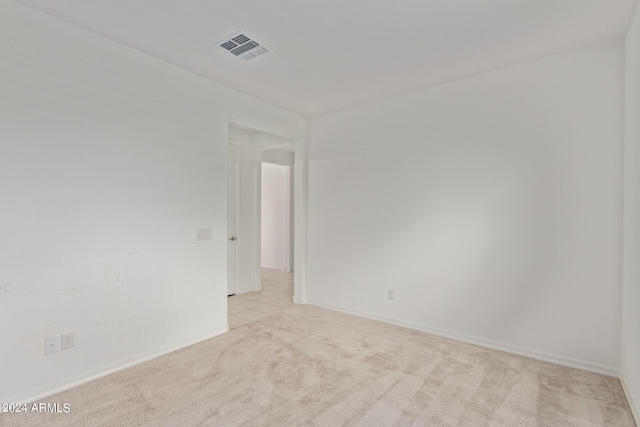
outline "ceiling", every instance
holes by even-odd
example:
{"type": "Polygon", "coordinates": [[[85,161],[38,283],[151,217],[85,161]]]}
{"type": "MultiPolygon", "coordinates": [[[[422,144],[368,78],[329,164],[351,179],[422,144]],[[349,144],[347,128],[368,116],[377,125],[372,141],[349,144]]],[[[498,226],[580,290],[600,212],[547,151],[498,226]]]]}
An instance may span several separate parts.
{"type": "Polygon", "coordinates": [[[623,36],[638,0],[284,0],[16,0],[32,7],[285,109],[308,117],[420,89],[572,49],[623,36]],[[217,46],[216,42],[242,29],[274,51],[247,62],[240,60],[217,46]]]}

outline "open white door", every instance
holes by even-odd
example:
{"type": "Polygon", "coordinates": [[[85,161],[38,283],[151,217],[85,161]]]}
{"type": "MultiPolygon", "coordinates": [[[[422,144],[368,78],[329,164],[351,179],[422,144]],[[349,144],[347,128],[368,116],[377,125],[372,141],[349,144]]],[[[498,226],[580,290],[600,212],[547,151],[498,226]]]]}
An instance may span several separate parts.
{"type": "Polygon", "coordinates": [[[228,295],[232,295],[237,293],[237,214],[237,148],[235,144],[228,143],[228,169],[229,173],[228,180],[229,185],[228,192],[228,291],[228,295]]]}

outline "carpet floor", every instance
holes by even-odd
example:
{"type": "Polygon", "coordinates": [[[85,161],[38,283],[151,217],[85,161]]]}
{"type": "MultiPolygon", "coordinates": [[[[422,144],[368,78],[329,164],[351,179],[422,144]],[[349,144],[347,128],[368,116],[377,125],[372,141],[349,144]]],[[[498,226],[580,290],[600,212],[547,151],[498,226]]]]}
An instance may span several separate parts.
{"type": "Polygon", "coordinates": [[[450,340],[396,326],[315,307],[296,305],[240,326],[228,333],[47,398],[43,402],[70,403],[70,413],[52,413],[2,414],[0,425],[89,426],[473,426],[635,426],[633,419],[618,379],[555,365],[450,340]]]}

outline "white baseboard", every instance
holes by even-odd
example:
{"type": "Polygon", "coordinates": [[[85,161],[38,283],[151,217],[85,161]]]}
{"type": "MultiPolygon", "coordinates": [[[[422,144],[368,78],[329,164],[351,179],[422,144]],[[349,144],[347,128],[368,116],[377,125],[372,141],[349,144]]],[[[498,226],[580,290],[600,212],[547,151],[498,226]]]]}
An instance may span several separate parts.
{"type": "Polygon", "coordinates": [[[2,402],[25,403],[31,403],[72,388],[140,364],[159,357],[223,334],[229,331],[228,323],[226,326],[211,330],[204,334],[186,339],[178,343],[160,347],[150,352],[137,355],[87,372],[64,380],[53,383],[7,398],[3,398],[2,402]]]}
{"type": "Polygon", "coordinates": [[[588,371],[615,377],[619,376],[619,370],[616,368],[543,352],[499,342],[440,329],[424,325],[386,317],[325,303],[308,300],[309,304],[345,313],[380,321],[439,336],[475,345],[531,358],[559,365],[588,371]]]}
{"type": "Polygon", "coordinates": [[[625,394],[628,403],[630,407],[631,411],[636,423],[636,425],[640,425],[640,412],[638,411],[638,407],[634,398],[635,396],[631,392],[625,380],[623,375],[620,375],[619,379],[623,390],[625,394]]]}

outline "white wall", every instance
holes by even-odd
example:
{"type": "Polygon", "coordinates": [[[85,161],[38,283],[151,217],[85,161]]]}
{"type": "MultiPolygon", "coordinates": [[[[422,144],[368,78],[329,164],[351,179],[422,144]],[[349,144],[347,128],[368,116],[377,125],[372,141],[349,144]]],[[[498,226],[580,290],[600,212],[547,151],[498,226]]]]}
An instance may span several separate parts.
{"type": "Polygon", "coordinates": [[[310,119],[309,156],[308,302],[397,322],[412,327],[583,368],[615,374],[619,366],[620,331],[622,123],[624,50],[620,40],[315,118],[310,119]],[[387,300],[387,288],[395,289],[395,301],[387,300]]]}
{"type": "Polygon", "coordinates": [[[289,166],[294,166],[294,153],[285,151],[278,149],[270,149],[262,152],[262,161],[268,163],[289,166]]]}
{"type": "Polygon", "coordinates": [[[287,260],[286,260],[289,223],[288,223],[290,175],[287,166],[262,162],[262,188],[261,211],[261,266],[283,270],[287,269],[287,260]]]}
{"type": "Polygon", "coordinates": [[[637,9],[626,38],[626,82],[625,91],[626,97],[625,120],[624,168],[623,265],[622,318],[621,378],[637,422],[640,422],[640,260],[640,9],[637,9]]]}
{"type": "MultiPolygon", "coordinates": [[[[296,150],[291,150],[291,147],[284,145],[280,148],[264,150],[262,153],[262,158],[263,164],[268,163],[278,165],[286,166],[285,173],[288,185],[285,189],[287,207],[285,207],[285,240],[284,245],[285,249],[283,270],[293,273],[295,260],[294,253],[296,252],[294,246],[295,235],[294,228],[296,211],[295,206],[298,202],[294,197],[295,163],[296,152],[300,150],[300,145],[303,145],[301,140],[296,143],[292,145],[293,149],[298,146],[296,150]]],[[[298,211],[297,215],[300,217],[305,216],[306,220],[306,213],[299,212],[301,207],[298,203],[298,211]]],[[[294,290],[294,296],[302,294],[299,286],[294,290]]],[[[301,302],[299,297],[295,297],[297,302],[301,302]]],[[[304,236],[306,236],[306,228],[303,229],[304,236]]],[[[298,280],[302,279],[298,276],[298,280]]]]}
{"type": "Polygon", "coordinates": [[[2,337],[0,402],[23,401],[226,330],[227,131],[228,117],[267,131],[294,139],[306,136],[306,120],[142,54],[12,2],[0,2],[0,14],[0,217],[0,333],[2,337]],[[76,332],[76,348],[44,356],[44,338],[71,330],[76,332]],[[213,241],[196,242],[196,228],[213,228],[213,241]]]}

